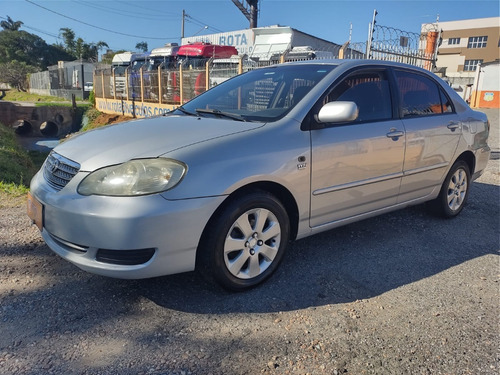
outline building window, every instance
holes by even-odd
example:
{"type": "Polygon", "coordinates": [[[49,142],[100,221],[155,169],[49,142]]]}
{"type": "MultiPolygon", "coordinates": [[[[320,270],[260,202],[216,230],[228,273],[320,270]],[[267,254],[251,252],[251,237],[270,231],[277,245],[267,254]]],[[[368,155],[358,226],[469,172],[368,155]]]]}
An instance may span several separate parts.
{"type": "Polygon", "coordinates": [[[485,48],[487,43],[487,36],[481,36],[479,37],[469,37],[468,44],[468,48],[485,48]]]}
{"type": "Polygon", "coordinates": [[[460,38],[449,38],[448,41],[448,45],[459,45],[460,43],[460,38]]]}
{"type": "Polygon", "coordinates": [[[477,59],[479,60],[465,60],[464,71],[475,71],[479,63],[483,64],[483,60],[481,59],[477,59]]]}

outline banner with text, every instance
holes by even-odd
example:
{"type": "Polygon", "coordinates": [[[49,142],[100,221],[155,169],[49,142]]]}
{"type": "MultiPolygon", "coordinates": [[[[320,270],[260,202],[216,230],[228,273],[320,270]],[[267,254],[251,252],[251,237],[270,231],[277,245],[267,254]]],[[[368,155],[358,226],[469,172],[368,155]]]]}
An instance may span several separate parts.
{"type": "Polygon", "coordinates": [[[178,107],[178,105],[142,102],[138,102],[129,100],[95,98],[96,104],[96,109],[105,113],[122,115],[132,117],[143,118],[159,116],[169,112],[178,107]]]}

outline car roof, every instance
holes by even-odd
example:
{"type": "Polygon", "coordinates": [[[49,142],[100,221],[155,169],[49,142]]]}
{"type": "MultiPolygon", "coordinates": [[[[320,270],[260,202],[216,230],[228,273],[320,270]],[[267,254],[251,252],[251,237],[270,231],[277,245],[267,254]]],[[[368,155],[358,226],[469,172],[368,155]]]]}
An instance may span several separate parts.
{"type": "Polygon", "coordinates": [[[391,67],[411,69],[417,71],[424,72],[428,74],[432,72],[416,66],[403,63],[390,61],[369,59],[317,59],[313,60],[307,60],[303,61],[287,62],[283,64],[290,65],[319,65],[317,64],[329,65],[342,66],[346,68],[356,67],[363,66],[378,66],[391,67]]]}

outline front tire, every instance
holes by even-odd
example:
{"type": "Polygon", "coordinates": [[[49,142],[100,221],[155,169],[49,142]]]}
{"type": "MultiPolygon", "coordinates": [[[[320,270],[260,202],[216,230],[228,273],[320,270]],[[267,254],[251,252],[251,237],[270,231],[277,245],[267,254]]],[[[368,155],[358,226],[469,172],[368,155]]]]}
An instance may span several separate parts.
{"type": "Polygon", "coordinates": [[[214,216],[213,221],[208,225],[200,247],[202,261],[200,265],[203,272],[207,273],[226,289],[241,291],[255,286],[267,279],[277,268],[283,257],[290,238],[290,223],[286,210],[278,199],[269,193],[257,191],[240,197],[233,200],[214,216]]]}
{"type": "Polygon", "coordinates": [[[437,199],[431,203],[435,212],[442,216],[450,218],[457,216],[462,210],[467,201],[470,185],[470,171],[468,165],[462,160],[458,160],[451,168],[442,185],[440,193],[437,199]]]}

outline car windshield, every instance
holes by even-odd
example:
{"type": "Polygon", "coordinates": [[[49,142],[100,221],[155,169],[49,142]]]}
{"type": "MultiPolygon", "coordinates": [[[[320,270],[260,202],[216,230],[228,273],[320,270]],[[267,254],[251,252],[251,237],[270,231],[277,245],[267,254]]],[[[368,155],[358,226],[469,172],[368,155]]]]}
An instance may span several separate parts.
{"type": "Polygon", "coordinates": [[[336,66],[332,65],[313,64],[309,65],[282,65],[250,71],[226,81],[183,105],[183,113],[197,114],[203,116],[216,116],[231,119],[239,118],[244,121],[250,121],[273,122],[283,117],[319,82],[336,66]]]}

